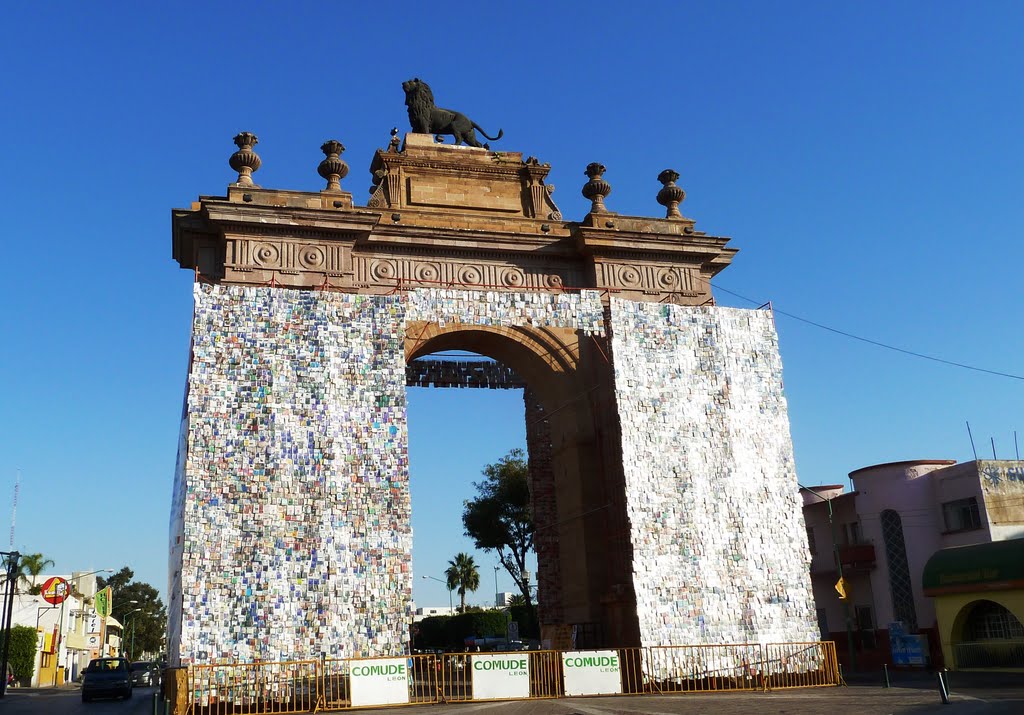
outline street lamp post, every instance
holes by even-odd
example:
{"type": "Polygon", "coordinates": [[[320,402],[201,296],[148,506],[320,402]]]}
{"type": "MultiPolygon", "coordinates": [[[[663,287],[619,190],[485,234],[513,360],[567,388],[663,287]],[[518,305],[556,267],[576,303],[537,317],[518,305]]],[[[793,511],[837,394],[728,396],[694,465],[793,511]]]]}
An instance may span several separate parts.
{"type": "Polygon", "coordinates": [[[422,579],[429,579],[437,581],[445,585],[448,590],[449,594],[450,610],[450,614],[454,613],[452,595],[452,589],[449,587],[447,582],[435,577],[426,575],[422,575],[422,579]]]}
{"type": "MultiPolygon", "coordinates": [[[[129,652],[129,659],[134,660],[134,649],[135,621],[137,617],[133,615],[146,610],[140,607],[126,613],[124,617],[133,616],[131,623],[131,644],[129,652]]],[[[122,627],[122,639],[124,636],[124,631],[122,627]]],[[[122,653],[125,651],[122,642],[122,653]]],[[[131,601],[131,603],[138,603],[138,601],[131,601]]]]}
{"type": "MultiPolygon", "coordinates": [[[[827,497],[810,488],[798,484],[799,488],[817,497],[825,502],[827,506],[828,519],[833,549],[833,554],[839,580],[839,583],[844,583],[842,564],[836,535],[831,497],[827,497]]],[[[849,607],[849,593],[839,599],[842,605],[846,625],[848,649],[851,671],[856,671],[856,654],[852,634],[853,630],[851,615],[849,607]]]]}
{"type": "Polygon", "coordinates": [[[495,608],[499,608],[498,597],[498,572],[500,568],[499,564],[493,567],[494,571],[495,585],[495,608]]]}

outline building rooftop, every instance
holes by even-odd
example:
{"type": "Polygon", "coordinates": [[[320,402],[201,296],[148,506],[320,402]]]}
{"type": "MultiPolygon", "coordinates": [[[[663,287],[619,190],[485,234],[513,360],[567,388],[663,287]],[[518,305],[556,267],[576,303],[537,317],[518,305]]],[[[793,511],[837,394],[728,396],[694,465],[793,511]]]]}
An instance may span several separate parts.
{"type": "Polygon", "coordinates": [[[851,478],[855,475],[860,473],[885,467],[895,467],[923,465],[931,465],[946,466],[956,464],[957,460],[942,459],[938,460],[932,459],[922,459],[920,460],[906,460],[883,463],[867,466],[857,469],[848,474],[851,478]]]}

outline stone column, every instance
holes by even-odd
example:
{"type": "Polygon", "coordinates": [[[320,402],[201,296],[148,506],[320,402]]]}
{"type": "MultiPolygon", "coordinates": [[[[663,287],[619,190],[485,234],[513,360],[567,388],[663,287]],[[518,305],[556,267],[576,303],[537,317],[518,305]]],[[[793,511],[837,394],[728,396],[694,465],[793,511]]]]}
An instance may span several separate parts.
{"type": "Polygon", "coordinates": [[[537,591],[538,620],[541,625],[563,624],[562,594],[560,560],[557,524],[557,507],[554,477],[550,424],[532,390],[528,387],[524,390],[531,512],[535,526],[534,547],[538,558],[537,591]]]}

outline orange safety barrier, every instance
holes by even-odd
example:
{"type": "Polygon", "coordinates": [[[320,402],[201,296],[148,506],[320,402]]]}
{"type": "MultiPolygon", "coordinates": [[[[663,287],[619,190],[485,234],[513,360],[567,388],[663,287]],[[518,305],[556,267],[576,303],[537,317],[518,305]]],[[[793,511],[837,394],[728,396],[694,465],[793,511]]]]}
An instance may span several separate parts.
{"type": "MultiPolygon", "coordinates": [[[[373,658],[332,659],[271,663],[192,665],[188,670],[189,698],[188,715],[224,715],[240,713],[278,715],[419,704],[462,702],[510,698],[489,696],[484,692],[473,694],[474,669],[487,670],[486,660],[475,656],[509,655],[528,662],[529,689],[522,680],[522,699],[565,698],[567,674],[574,651],[547,650],[494,653],[451,653],[373,658]],[[352,691],[352,675],[393,671],[398,687],[390,704],[372,703],[352,691]]],[[[652,694],[707,693],[832,686],[841,684],[834,642],[808,643],[730,644],[607,649],[610,657],[617,655],[618,679],[621,694],[652,694]]]]}
{"type": "Polygon", "coordinates": [[[834,641],[808,643],[780,643],[768,644],[764,646],[766,668],[769,688],[774,689],[835,686],[841,684],[834,641]]]}
{"type": "Polygon", "coordinates": [[[724,644],[720,645],[664,646],[620,650],[623,675],[623,692],[629,694],[647,693],[654,694],[668,694],[713,691],[739,691],[764,689],[764,681],[762,670],[763,655],[760,644],[724,644]]]}
{"type": "Polygon", "coordinates": [[[318,661],[294,661],[293,662],[202,665],[191,666],[188,673],[190,713],[206,715],[223,715],[241,713],[287,714],[308,712],[316,706],[320,678],[318,661]]]}

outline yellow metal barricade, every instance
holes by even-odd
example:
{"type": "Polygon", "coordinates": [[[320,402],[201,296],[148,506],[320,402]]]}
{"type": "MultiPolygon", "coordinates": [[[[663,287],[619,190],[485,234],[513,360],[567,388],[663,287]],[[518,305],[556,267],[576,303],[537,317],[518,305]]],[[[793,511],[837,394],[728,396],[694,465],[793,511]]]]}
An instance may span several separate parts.
{"type": "Polygon", "coordinates": [[[445,653],[438,656],[441,665],[440,670],[440,702],[463,702],[473,700],[472,693],[470,662],[470,653],[445,653]]]}
{"type": "MultiPolygon", "coordinates": [[[[834,642],[811,643],[735,644],[649,647],[618,649],[622,694],[706,693],[834,686],[840,683],[834,642]]],[[[352,669],[370,664],[383,658],[331,659],[269,663],[227,663],[191,666],[188,670],[189,715],[223,715],[248,714],[287,715],[297,713],[338,711],[354,708],[352,697],[352,669]]],[[[475,653],[443,653],[394,656],[407,671],[408,701],[393,705],[474,701],[472,666],[475,653]]],[[[529,699],[564,697],[563,651],[545,651],[511,652],[529,658],[529,699]]]]}
{"type": "Polygon", "coordinates": [[[668,646],[623,649],[619,650],[624,694],[652,693],[659,694],[698,692],[745,691],[763,689],[764,683],[761,671],[762,649],[759,644],[726,644],[720,645],[668,646]]]}
{"type": "Polygon", "coordinates": [[[440,702],[442,694],[441,685],[441,665],[440,656],[433,654],[421,654],[411,656],[410,689],[410,704],[426,704],[440,702]]]}
{"type": "Polygon", "coordinates": [[[550,650],[546,651],[529,651],[530,689],[530,699],[555,698],[562,697],[564,693],[564,684],[561,651],[550,650]]]}
{"type": "Polygon", "coordinates": [[[836,686],[840,683],[834,641],[807,643],[777,643],[765,645],[765,667],[768,687],[774,689],[836,686]]]}
{"type": "Polygon", "coordinates": [[[325,659],[321,662],[318,707],[319,711],[335,711],[351,707],[349,659],[325,659]]]}
{"type": "Polygon", "coordinates": [[[192,666],[189,670],[189,711],[194,715],[223,715],[239,713],[259,713],[276,714],[305,713],[315,708],[318,698],[318,663],[314,661],[296,661],[292,662],[236,664],[232,663],[192,666]]]}
{"type": "Polygon", "coordinates": [[[473,690],[473,666],[474,658],[480,655],[520,655],[528,660],[530,684],[528,699],[551,698],[561,697],[563,693],[561,662],[561,651],[494,651],[486,653],[447,653],[436,656],[438,664],[438,702],[464,702],[487,699],[483,697],[476,697],[473,690]]]}

